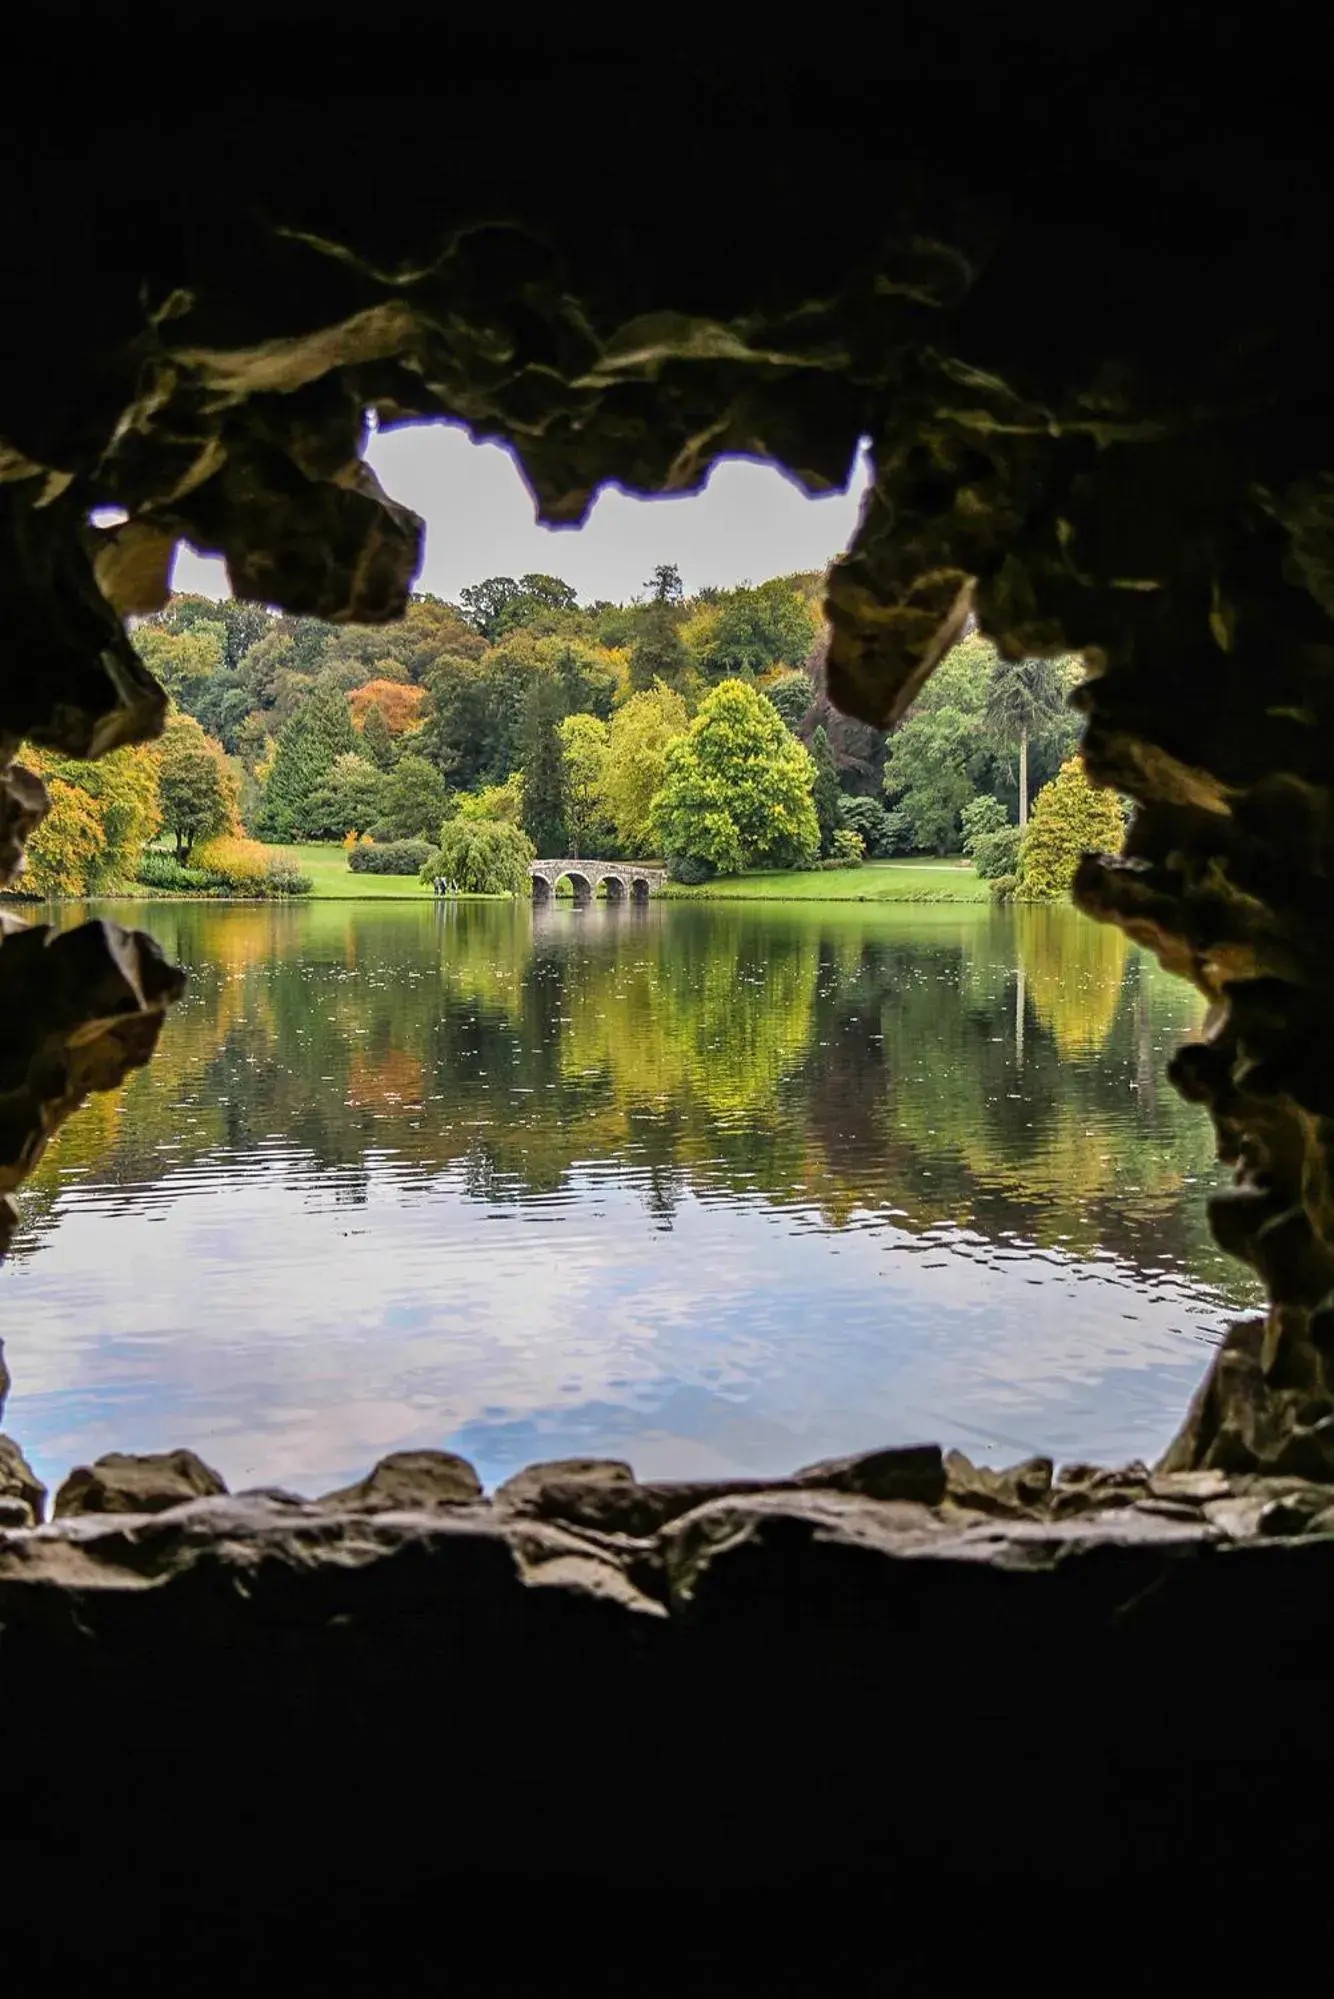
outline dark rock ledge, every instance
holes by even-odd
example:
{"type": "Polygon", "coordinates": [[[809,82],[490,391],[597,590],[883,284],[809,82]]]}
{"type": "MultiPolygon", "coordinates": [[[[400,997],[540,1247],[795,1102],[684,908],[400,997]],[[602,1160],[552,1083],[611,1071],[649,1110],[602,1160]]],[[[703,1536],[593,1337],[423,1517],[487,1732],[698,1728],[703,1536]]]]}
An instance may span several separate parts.
{"type": "Polygon", "coordinates": [[[998,1472],[931,1445],[886,1449],[811,1465],[782,1480],[639,1481],[628,1464],[612,1460],[572,1460],[530,1465],[486,1498],[473,1466],[451,1453],[428,1450],[394,1452],[356,1484],[312,1500],[273,1487],[230,1495],[220,1475],[187,1449],[141,1456],[114,1453],[72,1471],[56,1493],[51,1523],[42,1525],[46,1493],[11,1439],[0,1439],[0,1621],[22,1620],[26,1605],[54,1588],[80,1597],[86,1616],[114,1594],[180,1590],[202,1570],[233,1584],[232,1615],[244,1619],[253,1583],[325,1568],[357,1597],[362,1574],[412,1550],[434,1592],[456,1564],[475,1558],[487,1564],[498,1599],[539,1588],[650,1620],[690,1615],[716,1600],[734,1570],[778,1560],[795,1611],[806,1586],[855,1557],[862,1581],[911,1561],[1031,1572],[1118,1553],[1172,1563],[1266,1542],[1327,1539],[1334,1574],[1334,1486],[1304,1479],[1215,1471],[1151,1471],[1141,1463],[1110,1469],[1033,1459],[998,1472]]]}

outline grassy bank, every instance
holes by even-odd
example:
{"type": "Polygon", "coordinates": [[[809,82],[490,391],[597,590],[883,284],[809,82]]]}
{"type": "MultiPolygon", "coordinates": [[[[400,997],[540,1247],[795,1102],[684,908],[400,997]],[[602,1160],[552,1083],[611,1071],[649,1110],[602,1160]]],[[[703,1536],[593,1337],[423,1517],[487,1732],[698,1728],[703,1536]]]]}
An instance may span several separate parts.
{"type": "Polygon", "coordinates": [[[672,883],[665,892],[672,900],[827,901],[878,903],[985,903],[991,898],[988,884],[978,878],[970,865],[953,861],[913,860],[871,862],[860,867],[755,873],[716,880],[694,888],[672,883]]]}
{"type": "Polygon", "coordinates": [[[341,843],[308,843],[278,849],[287,861],[313,882],[312,900],[369,900],[404,899],[419,900],[432,896],[432,890],[413,876],[358,874],[349,869],[347,852],[341,843]]]}

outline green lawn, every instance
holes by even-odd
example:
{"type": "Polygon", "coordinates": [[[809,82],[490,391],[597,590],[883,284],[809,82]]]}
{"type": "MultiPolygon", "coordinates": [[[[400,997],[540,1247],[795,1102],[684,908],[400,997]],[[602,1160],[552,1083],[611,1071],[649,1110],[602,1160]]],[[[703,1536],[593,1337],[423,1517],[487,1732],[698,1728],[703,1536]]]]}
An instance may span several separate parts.
{"type": "Polygon", "coordinates": [[[985,903],[991,898],[988,884],[976,876],[970,864],[948,860],[912,859],[867,863],[861,867],[756,873],[717,880],[695,888],[673,884],[667,892],[672,899],[707,900],[849,901],[880,903],[985,903]]]}
{"type": "Polygon", "coordinates": [[[278,851],[314,883],[313,898],[324,900],[401,899],[418,900],[432,896],[432,890],[412,876],[356,874],[349,868],[347,852],[340,843],[313,843],[285,847],[278,851]]]}

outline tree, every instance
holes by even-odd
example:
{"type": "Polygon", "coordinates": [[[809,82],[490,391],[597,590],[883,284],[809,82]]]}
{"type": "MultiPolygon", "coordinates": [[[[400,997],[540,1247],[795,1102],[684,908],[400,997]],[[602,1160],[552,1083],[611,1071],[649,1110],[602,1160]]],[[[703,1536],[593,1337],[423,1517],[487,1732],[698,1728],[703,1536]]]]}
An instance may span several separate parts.
{"type": "Polygon", "coordinates": [[[195,719],[178,713],[168,722],[159,751],[158,783],[162,823],[173,838],[177,863],[185,864],[196,841],[218,834],[239,832],[239,782],[220,744],[208,736],[195,719]]]}
{"type": "Polygon", "coordinates": [[[439,660],[426,681],[431,699],[419,740],[420,750],[434,760],[452,784],[462,789],[503,781],[521,764],[525,703],[530,680],[543,669],[537,642],[527,633],[516,633],[502,643],[486,649],[482,656],[449,655],[439,660]]]}
{"type": "Polygon", "coordinates": [[[178,704],[192,713],[209,682],[223,673],[224,659],[220,627],[208,627],[201,622],[188,629],[174,630],[161,624],[145,624],[135,632],[135,647],[144,663],[178,704]]]}
{"type": "Polygon", "coordinates": [[[809,751],[815,770],[812,800],[819,829],[821,856],[828,857],[833,850],[834,837],[842,825],[842,796],[839,784],[837,766],[824,728],[818,725],[812,735],[809,751]]]}
{"type": "Polygon", "coordinates": [[[663,786],[652,807],[652,826],[664,855],[673,867],[686,860],[706,863],[719,873],[736,873],[746,868],[809,866],[819,853],[820,833],[812,798],[816,772],[810,753],[790,735],[773,706],[744,681],[726,680],[707,697],[686,734],[668,748],[663,786]]]}
{"type": "Polygon", "coordinates": [[[494,820],[517,826],[522,826],[523,808],[523,787],[521,774],[516,771],[501,785],[485,787],[481,792],[457,794],[452,801],[454,810],[451,816],[471,820],[494,820]]]}
{"type": "Polygon", "coordinates": [[[423,881],[444,880],[455,893],[524,894],[529,884],[528,866],[536,856],[532,842],[520,828],[506,822],[457,818],[444,822],[439,831],[439,847],[422,868],[423,881]]]}
{"type": "Polygon", "coordinates": [[[314,837],[339,838],[351,830],[365,830],[386,816],[389,782],[384,772],[364,756],[347,751],[336,758],[328,776],[312,795],[305,820],[306,828],[314,837]]]}
{"type": "Polygon", "coordinates": [[[364,731],[371,710],[378,709],[392,736],[399,736],[419,726],[428,696],[425,688],[381,677],[377,677],[361,685],[354,685],[348,692],[348,705],[354,727],[364,731]]]}
{"type": "Polygon", "coordinates": [[[616,831],[618,851],[627,857],[644,856],[652,850],[651,809],[655,795],[663,786],[668,746],[687,729],[688,717],[684,700],[678,692],[660,683],[631,697],[613,716],[608,731],[608,753],[604,784],[606,803],[616,831]]]}
{"type": "Polygon", "coordinates": [[[679,604],[683,600],[684,590],[679,568],[674,564],[659,564],[654,569],[645,587],[655,603],[669,605],[679,604]]]}
{"type": "Polygon", "coordinates": [[[373,704],[365,712],[361,733],[362,737],[362,748],[364,755],[382,771],[388,771],[395,761],[394,739],[383,709],[377,704],[373,704]]]}
{"type": "Polygon", "coordinates": [[[577,602],[575,590],[561,579],[540,573],[529,573],[517,580],[503,576],[486,579],[459,592],[464,618],[492,644],[518,627],[542,616],[572,610],[577,602]]]}
{"type": "Polygon", "coordinates": [[[21,885],[36,894],[53,897],[85,895],[98,870],[105,846],[103,827],[95,802],[79,785],[56,773],[57,760],[29,751],[24,762],[44,778],[50,801],[49,811],[28,840],[21,885]]]}
{"type": "Polygon", "coordinates": [[[755,677],[776,666],[798,667],[806,658],[816,635],[817,623],[804,597],[785,579],[780,578],[755,586],[745,585],[726,594],[721,600],[718,618],[702,648],[701,663],[710,677],[755,677]]]}
{"type": "Polygon", "coordinates": [[[259,829],[266,837],[287,840],[309,837],[313,831],[312,802],[333,769],[336,758],[357,748],[346,697],[338,688],[322,684],[293,713],[278,732],[273,764],[266,785],[259,829]]]}
{"type": "Polygon", "coordinates": [[[392,772],[384,780],[384,818],[395,840],[432,835],[445,815],[448,802],[447,786],[439,771],[425,758],[413,752],[400,757],[392,772]]]}
{"type": "Polygon", "coordinates": [[[570,714],[563,719],[558,730],[564,758],[563,793],[571,856],[576,858],[592,851],[605,851],[611,832],[605,792],[609,732],[606,723],[593,714],[570,714]]]}
{"type": "Polygon", "coordinates": [[[979,795],[964,808],[961,814],[962,850],[964,854],[971,856],[978,840],[992,834],[1008,825],[1008,814],[1002,802],[989,792],[979,795]]]}
{"type": "Polygon", "coordinates": [[[788,727],[794,734],[798,733],[815,697],[815,685],[810,676],[803,671],[795,669],[780,673],[763,687],[763,692],[778,710],[788,727]]]}
{"type": "Polygon", "coordinates": [[[690,670],[691,661],[689,653],[679,634],[673,608],[667,602],[655,602],[643,613],[639,631],[631,647],[629,665],[630,685],[637,691],[645,691],[657,681],[680,688],[690,670]]]}
{"type": "Polygon", "coordinates": [[[524,831],[533,842],[538,853],[545,857],[562,857],[567,842],[564,751],[559,733],[560,695],[553,678],[540,671],[532,677],[525,705],[523,740],[524,831]]]}
{"type": "Polygon", "coordinates": [[[1065,689],[1056,662],[1043,659],[1024,659],[1017,661],[998,659],[988,689],[985,714],[987,726],[1000,741],[1019,750],[1019,800],[1018,823],[1021,829],[1027,826],[1029,813],[1029,739],[1051,726],[1063,702],[1065,689]]]}
{"type": "Polygon", "coordinates": [[[1019,851],[1021,888],[1025,899],[1046,900],[1069,894],[1080,859],[1085,852],[1119,852],[1125,831],[1125,813],[1119,798],[1109,790],[1095,788],[1089,781],[1080,755],[1067,759],[1054,780],[1039,793],[1019,851]]]}

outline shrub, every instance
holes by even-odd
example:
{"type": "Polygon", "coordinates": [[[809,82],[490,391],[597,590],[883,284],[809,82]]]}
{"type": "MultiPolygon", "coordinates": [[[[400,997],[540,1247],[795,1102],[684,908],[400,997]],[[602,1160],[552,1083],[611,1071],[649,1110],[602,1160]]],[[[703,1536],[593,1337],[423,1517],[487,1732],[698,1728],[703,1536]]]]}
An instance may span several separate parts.
{"type": "Polygon", "coordinates": [[[973,836],[972,847],[965,849],[971,853],[977,875],[983,879],[993,880],[999,877],[1017,873],[1023,833],[1018,826],[1006,824],[994,830],[973,836]]]}
{"type": "Polygon", "coordinates": [[[175,894],[194,894],[207,891],[211,885],[209,876],[200,868],[182,865],[171,855],[160,851],[147,851],[139,863],[136,878],[140,884],[175,894]]]}
{"type": "Polygon", "coordinates": [[[1014,900],[1020,887],[1019,878],[1015,873],[995,876],[990,879],[990,892],[993,899],[999,902],[1008,902],[1014,900]]]}
{"type": "Polygon", "coordinates": [[[833,836],[831,858],[834,865],[842,867],[862,865],[865,857],[864,843],[859,833],[846,827],[837,830],[833,836]]]}
{"type": "Polygon", "coordinates": [[[859,835],[863,843],[864,854],[869,857],[883,857],[892,851],[890,835],[890,815],[875,799],[845,794],[841,797],[840,817],[843,827],[859,835]]]}
{"type": "Polygon", "coordinates": [[[981,794],[962,809],[960,816],[962,831],[962,852],[974,857],[978,842],[1007,828],[1009,823],[1007,810],[1000,800],[990,794],[981,794]]]}
{"type": "Polygon", "coordinates": [[[687,855],[677,855],[668,859],[668,870],[670,878],[685,885],[699,885],[713,878],[716,871],[712,862],[697,856],[687,855]]]}
{"type": "Polygon", "coordinates": [[[311,894],[314,886],[313,879],[302,873],[291,864],[278,859],[271,863],[268,875],[268,894],[275,896],[298,896],[311,894]]]}
{"type": "Polygon", "coordinates": [[[244,837],[223,834],[196,844],[192,852],[192,866],[209,877],[211,885],[238,895],[262,895],[265,891],[272,851],[261,842],[244,837]]]}
{"type": "Polygon", "coordinates": [[[359,845],[349,851],[348,862],[352,872],[381,875],[418,876],[432,852],[430,843],[422,839],[406,839],[378,845],[359,845]]]}
{"type": "Polygon", "coordinates": [[[221,893],[253,898],[310,893],[313,885],[309,878],[300,874],[287,858],[258,841],[224,834],[197,845],[193,850],[191,872],[202,873],[209,889],[221,893]]]}

